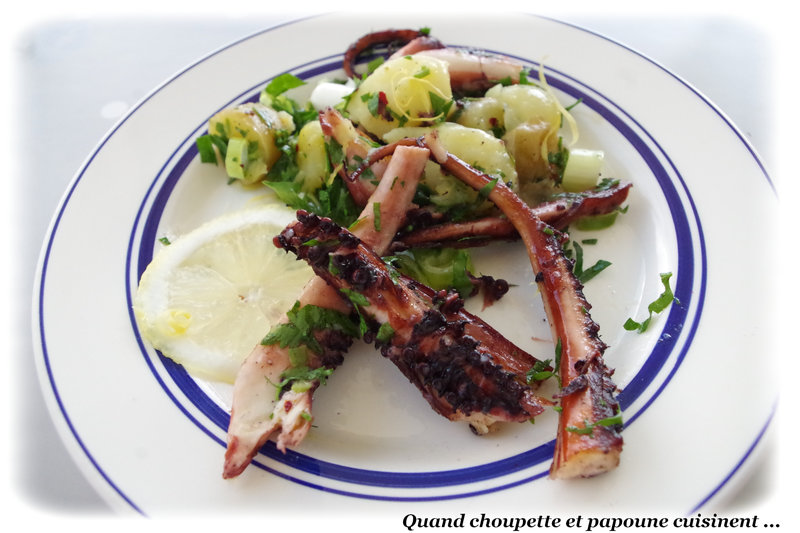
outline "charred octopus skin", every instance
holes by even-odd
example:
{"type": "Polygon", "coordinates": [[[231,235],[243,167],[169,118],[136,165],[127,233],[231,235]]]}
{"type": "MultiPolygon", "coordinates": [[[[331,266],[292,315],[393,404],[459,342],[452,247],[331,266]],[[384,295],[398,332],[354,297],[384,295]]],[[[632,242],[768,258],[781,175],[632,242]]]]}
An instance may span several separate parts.
{"type": "Polygon", "coordinates": [[[511,80],[517,83],[523,67],[521,63],[507,57],[482,51],[461,49],[446,46],[439,40],[431,36],[426,31],[410,29],[391,29],[370,33],[362,36],[347,48],[344,56],[343,69],[350,78],[357,78],[355,67],[357,59],[369,49],[380,47],[388,48],[390,59],[412,55],[423,55],[443,61],[448,65],[452,89],[459,94],[466,95],[480,94],[494,85],[500,80],[511,80]]]}
{"type": "Polygon", "coordinates": [[[506,339],[491,342],[493,338],[503,338],[484,323],[477,321],[470,326],[473,319],[463,308],[463,301],[454,293],[434,292],[393,271],[368,247],[352,234],[325,218],[298,211],[298,222],[285,229],[275,240],[275,245],[294,253],[301,259],[306,260],[318,276],[345,293],[357,292],[363,299],[356,302],[359,312],[369,321],[371,333],[367,337],[373,340],[384,356],[391,360],[420,391],[435,411],[449,419],[468,421],[475,433],[484,433],[497,421],[526,421],[541,413],[550,402],[536,396],[518,370],[531,368],[538,360],[518,349],[514,351],[514,372],[504,366],[504,361],[510,357],[509,353],[498,353],[508,348],[506,339]]]}
{"type": "Polygon", "coordinates": [[[435,136],[425,140],[432,154],[436,154],[440,164],[454,176],[476,189],[492,187],[489,197],[514,226],[527,249],[529,258],[548,318],[560,361],[558,371],[561,382],[559,428],[550,476],[559,479],[594,476],[617,468],[623,444],[619,419],[620,407],[616,397],[617,390],[612,378],[613,371],[606,366],[603,357],[607,347],[599,336],[599,327],[590,314],[591,307],[584,296],[583,287],[573,273],[573,264],[565,255],[555,229],[545,223],[512,191],[503,183],[495,180],[435,146],[435,136]]]}
{"type": "MultiPolygon", "coordinates": [[[[469,165],[444,149],[434,133],[415,139],[406,139],[375,149],[364,165],[388,156],[401,146],[418,146],[428,148],[433,159],[448,173],[477,190],[489,190],[488,197],[497,207],[525,245],[557,348],[559,364],[557,369],[561,385],[559,427],[550,476],[561,479],[594,476],[614,469],[618,465],[623,443],[619,419],[620,407],[616,397],[617,389],[612,379],[613,371],[606,366],[603,358],[607,345],[599,338],[599,327],[590,314],[591,306],[585,298],[582,285],[573,273],[573,263],[565,256],[562,243],[565,236],[551,225],[544,222],[540,216],[506,185],[469,165]]],[[[564,205],[555,207],[554,212],[568,222],[578,216],[601,213],[615,203],[619,205],[626,197],[631,184],[626,184],[576,203],[573,211],[564,205]]],[[[558,225],[558,216],[550,222],[558,225]]],[[[352,173],[358,177],[359,169],[352,173]]]]}
{"type": "MultiPolygon", "coordinates": [[[[490,216],[473,220],[457,222],[438,220],[426,211],[418,210],[409,213],[409,222],[413,229],[399,233],[392,244],[392,250],[441,246],[460,248],[481,246],[494,242],[519,239],[519,235],[512,222],[506,216],[490,216]]],[[[620,183],[606,189],[565,196],[543,203],[531,208],[532,213],[545,223],[557,230],[565,230],[570,223],[583,217],[608,214],[620,208],[626,200],[632,183],[620,183]]]]}
{"type": "Polygon", "coordinates": [[[436,39],[429,36],[423,31],[411,29],[390,29],[371,33],[364,35],[349,46],[344,55],[343,64],[343,69],[350,78],[358,77],[355,71],[355,65],[358,57],[369,49],[381,46],[399,48],[404,50],[403,54],[409,54],[417,51],[435,48],[444,48],[443,44],[436,39]],[[413,41],[413,48],[408,47],[413,41]]]}
{"type": "MultiPolygon", "coordinates": [[[[316,380],[305,392],[285,391],[279,398],[275,398],[275,388],[272,384],[281,382],[283,373],[291,367],[289,349],[278,344],[258,344],[244,362],[235,381],[223,475],[224,479],[236,477],[244,470],[261,447],[273,434],[277,434],[277,448],[282,451],[300,444],[311,428],[312,396],[319,384],[316,380]]],[[[361,215],[362,222],[354,230],[362,240],[378,251],[386,250],[405,217],[424,166],[428,159],[428,151],[417,146],[394,152],[385,168],[393,176],[398,176],[406,186],[392,186],[392,180],[382,181],[372,193],[361,215]],[[379,212],[383,222],[379,225],[374,223],[375,214],[379,212]]],[[[298,301],[300,307],[309,305],[349,314],[352,308],[341,294],[316,276],[306,285],[298,301]]],[[[313,357],[309,362],[309,367],[324,367],[332,369],[339,365],[352,339],[333,332],[317,332],[325,338],[317,338],[318,345],[325,348],[320,357],[313,357]]],[[[281,323],[289,321],[288,314],[281,323]]]]}

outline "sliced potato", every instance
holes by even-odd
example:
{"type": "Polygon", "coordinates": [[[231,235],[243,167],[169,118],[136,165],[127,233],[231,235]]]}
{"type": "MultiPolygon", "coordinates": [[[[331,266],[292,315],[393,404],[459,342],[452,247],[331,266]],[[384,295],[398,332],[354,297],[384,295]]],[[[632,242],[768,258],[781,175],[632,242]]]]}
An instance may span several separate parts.
{"type": "Polygon", "coordinates": [[[229,176],[240,180],[247,185],[263,180],[271,166],[279,159],[281,152],[275,141],[278,131],[294,132],[294,123],[292,117],[286,112],[278,111],[259,103],[246,103],[219,112],[210,118],[208,130],[210,134],[218,135],[226,139],[244,139],[247,144],[246,149],[230,154],[237,159],[234,165],[227,165],[240,169],[235,172],[228,171],[229,176]]]}
{"type": "Polygon", "coordinates": [[[353,121],[372,134],[381,137],[394,128],[402,126],[421,126],[429,124],[434,120],[442,118],[438,103],[452,101],[452,95],[448,67],[446,63],[435,58],[414,55],[401,57],[389,60],[378,67],[364,80],[350,98],[346,109],[353,121]]]}
{"type": "Polygon", "coordinates": [[[296,162],[298,167],[298,173],[295,180],[301,183],[301,189],[306,192],[311,192],[321,187],[329,175],[329,167],[324,135],[319,120],[314,120],[303,126],[298,134],[296,162]]]}
{"type": "MultiPolygon", "coordinates": [[[[484,131],[476,128],[469,128],[456,123],[446,122],[427,128],[399,128],[391,131],[383,137],[386,142],[391,142],[408,137],[418,137],[435,129],[444,148],[458,158],[491,176],[501,180],[516,190],[517,184],[517,174],[513,160],[510,156],[503,141],[484,131]]],[[[477,192],[453,177],[442,173],[438,164],[428,162],[421,182],[431,190],[431,200],[434,204],[444,207],[473,204],[477,198],[477,192]]]]}
{"type": "Polygon", "coordinates": [[[503,105],[499,100],[489,97],[484,97],[464,100],[459,114],[455,121],[464,126],[490,132],[502,130],[504,122],[504,110],[503,105]]]}

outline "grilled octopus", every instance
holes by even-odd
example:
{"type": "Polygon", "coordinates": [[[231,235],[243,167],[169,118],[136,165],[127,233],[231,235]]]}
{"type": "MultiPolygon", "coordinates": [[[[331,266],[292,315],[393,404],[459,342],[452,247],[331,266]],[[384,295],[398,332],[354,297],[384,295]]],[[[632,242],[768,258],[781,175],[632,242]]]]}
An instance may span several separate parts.
{"type": "Polygon", "coordinates": [[[298,211],[298,222],[286,228],[275,240],[275,244],[308,262],[318,276],[340,291],[353,291],[365,298],[357,303],[359,313],[371,322],[372,338],[383,355],[393,362],[418,389],[436,412],[451,420],[468,422],[475,433],[485,433],[497,421],[516,422],[526,421],[541,413],[550,402],[535,395],[525,379],[525,372],[537,363],[536,359],[513,347],[494,330],[463,310],[463,300],[454,292],[441,291],[437,293],[393,271],[376,252],[351,233],[327,219],[298,211]]]}
{"type": "MultiPolygon", "coordinates": [[[[362,218],[369,220],[375,201],[385,205],[391,197],[383,179],[376,188],[366,171],[379,178],[396,153],[416,150],[413,160],[431,157],[447,171],[476,189],[492,188],[489,196],[503,215],[461,225],[447,222],[396,236],[405,216],[382,217],[394,230],[370,231],[371,224],[361,224],[355,235],[311,214],[299,213],[299,221],[276,238],[276,244],[309,261],[317,274],[299,301],[350,313],[355,305],[370,327],[367,336],[415,384],[435,410],[451,420],[466,420],[477,433],[485,433],[494,422],[528,420],[552,403],[535,395],[523,376],[538,361],[506,340],[483,321],[465,311],[457,294],[437,293],[392,271],[379,257],[395,240],[394,249],[431,243],[473,247],[497,239],[521,239],[526,246],[556,342],[561,354],[557,370],[561,384],[561,413],[551,478],[588,477],[616,467],[622,446],[613,373],[604,363],[605,344],[599,338],[597,324],[589,317],[589,305],[561,247],[564,237],[558,230],[580,216],[610,212],[625,200],[630,184],[621,185],[605,192],[563,199],[535,208],[528,207],[509,189],[449,154],[437,143],[435,135],[378,148],[371,146],[369,137],[334,110],[319,114],[324,134],[345,147],[345,160],[338,171],[358,204],[366,207],[362,218]],[[367,306],[343,300],[340,289],[353,290],[366,297],[367,306]],[[309,240],[325,236],[324,244],[309,245],[309,240]]],[[[269,436],[279,429],[278,449],[299,444],[311,425],[308,419],[314,387],[305,392],[284,391],[279,405],[264,401],[265,385],[289,366],[287,354],[273,346],[258,346],[242,366],[235,388],[224,477],[239,475],[269,436]]],[[[352,78],[358,56],[372,46],[394,43],[401,47],[393,55],[428,54],[449,63],[453,91],[463,94],[483,90],[500,79],[518,80],[522,66],[507,58],[449,48],[417,30],[391,30],[363,36],[345,53],[344,70],[352,78]]],[[[313,363],[333,368],[339,364],[351,340],[327,331],[329,348],[313,363]]],[[[396,203],[403,212],[414,207],[409,197],[396,203]]]]}
{"type": "MultiPolygon", "coordinates": [[[[416,139],[403,139],[395,143],[376,147],[371,139],[338,111],[328,107],[319,113],[322,130],[327,139],[335,141],[344,148],[344,159],[338,166],[338,172],[357,204],[363,206],[376,188],[375,180],[383,174],[387,159],[398,146],[416,146],[420,142],[416,139]]],[[[480,246],[496,241],[517,240],[519,236],[514,226],[507,217],[501,215],[466,221],[456,222],[443,219],[441,213],[419,208],[409,210],[408,219],[410,230],[401,228],[391,245],[391,251],[397,251],[409,248],[440,247],[462,248],[480,246]]],[[[579,218],[610,213],[619,208],[626,200],[631,187],[631,183],[619,183],[604,190],[563,195],[553,200],[531,207],[536,216],[553,227],[562,230],[579,218]]]]}
{"type": "MultiPolygon", "coordinates": [[[[319,383],[315,382],[309,390],[299,392],[291,390],[283,391],[279,402],[275,397],[275,383],[280,383],[282,374],[292,367],[288,348],[275,344],[265,345],[259,343],[245,360],[237,375],[235,382],[223,473],[224,478],[236,477],[244,470],[261,447],[274,433],[278,434],[277,445],[280,450],[299,444],[310,429],[312,396],[319,383]]],[[[386,169],[392,175],[402,176],[405,186],[392,186],[389,180],[378,186],[362,213],[362,222],[353,230],[364,240],[377,250],[386,250],[405,217],[429,152],[422,148],[410,147],[393,155],[386,169]],[[380,231],[374,221],[376,211],[381,213],[380,231]]],[[[304,289],[299,299],[300,306],[312,305],[349,314],[351,309],[346,300],[320,278],[313,278],[304,289]]],[[[323,354],[310,360],[308,366],[334,368],[341,364],[344,354],[352,342],[352,338],[333,332],[317,332],[320,345],[325,347],[323,354]]]]}
{"type": "MultiPolygon", "coordinates": [[[[248,357],[239,372],[235,383],[223,477],[232,478],[242,473],[260,448],[273,434],[277,434],[277,448],[281,450],[299,445],[311,427],[312,396],[320,383],[316,382],[306,391],[280,390],[279,402],[275,397],[275,383],[280,383],[282,374],[291,367],[288,349],[275,344],[265,345],[259,344],[248,357]]],[[[417,183],[430,154],[424,147],[400,147],[388,157],[388,163],[382,172],[402,179],[382,180],[370,198],[353,230],[358,239],[374,253],[381,253],[388,248],[400,226],[404,223],[417,183]],[[381,224],[375,222],[376,210],[381,212],[381,224]]],[[[506,339],[490,326],[458,305],[450,304],[451,318],[459,321],[466,335],[485,346],[494,346],[494,362],[507,374],[522,376],[539,361],[506,339]]],[[[350,303],[322,277],[315,277],[307,285],[299,299],[300,306],[313,305],[347,314],[352,311],[350,303]]],[[[335,331],[316,332],[319,343],[326,350],[309,362],[310,366],[332,368],[339,366],[354,337],[335,331]]],[[[430,306],[436,306],[435,299],[444,297],[420,284],[415,284],[416,298],[430,306]]],[[[475,432],[485,432],[494,419],[476,414],[469,419],[475,432]]],[[[429,384],[423,383],[423,394],[431,398],[438,397],[429,384]]],[[[495,287],[502,280],[486,279],[475,280],[495,287]]],[[[540,412],[532,399],[528,418],[540,412]]],[[[520,411],[514,414],[519,418],[527,416],[520,411]]]]}
{"type": "Polygon", "coordinates": [[[448,173],[477,190],[489,190],[488,197],[502,212],[525,245],[549,322],[559,361],[557,369],[561,387],[559,426],[550,476],[554,478],[590,477],[613,469],[618,465],[623,443],[619,418],[620,406],[616,398],[617,388],[612,379],[613,371],[606,366],[603,356],[607,346],[599,337],[599,326],[590,315],[591,306],[585,298],[582,285],[573,273],[573,263],[565,256],[562,244],[564,237],[558,230],[547,224],[505,184],[472,167],[444,149],[432,133],[416,139],[405,139],[375,151],[375,157],[385,157],[401,146],[410,145],[424,146],[430,150],[431,157],[448,173]]]}
{"type": "Polygon", "coordinates": [[[442,42],[423,31],[408,29],[390,29],[366,34],[355,41],[344,53],[343,69],[349,77],[356,78],[355,65],[358,57],[369,49],[384,46],[389,50],[391,58],[417,54],[430,56],[448,63],[452,90],[463,95],[470,95],[484,92],[500,80],[510,80],[516,83],[524,66],[518,62],[505,56],[473,50],[467,50],[445,46],[442,42]]]}
{"type": "MultiPolygon", "coordinates": [[[[460,222],[436,221],[436,215],[425,212],[417,214],[412,212],[408,217],[412,220],[413,229],[399,233],[392,244],[392,250],[438,246],[461,248],[480,246],[496,241],[519,239],[519,235],[512,222],[506,216],[491,216],[479,219],[460,222]],[[415,219],[419,224],[413,224],[415,219]]],[[[607,189],[568,195],[531,207],[531,212],[554,229],[563,230],[571,223],[583,217],[613,213],[624,203],[631,187],[631,183],[619,183],[607,189]]]]}
{"type": "Polygon", "coordinates": [[[554,478],[590,477],[613,469],[618,465],[623,443],[621,433],[622,425],[618,418],[620,407],[616,397],[617,388],[612,379],[613,371],[606,366],[603,356],[607,346],[599,337],[599,325],[589,316],[591,307],[583,293],[583,287],[572,271],[573,264],[565,255],[555,230],[540,219],[511,189],[435,146],[435,136],[426,140],[442,166],[459,179],[476,189],[492,186],[489,198],[509,219],[525,244],[559,353],[558,373],[561,382],[559,427],[550,475],[554,478]]]}

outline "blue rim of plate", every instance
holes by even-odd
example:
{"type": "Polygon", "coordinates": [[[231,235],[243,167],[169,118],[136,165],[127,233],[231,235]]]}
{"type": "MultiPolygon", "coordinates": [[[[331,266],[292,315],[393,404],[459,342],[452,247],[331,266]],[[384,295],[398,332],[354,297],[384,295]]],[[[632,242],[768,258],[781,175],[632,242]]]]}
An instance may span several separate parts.
{"type": "MultiPolygon", "coordinates": [[[[39,281],[35,296],[37,316],[36,334],[49,387],[55,402],[66,426],[86,459],[117,496],[138,513],[145,514],[120,485],[112,479],[97,461],[81,435],[77,432],[67,408],[62,399],[50,362],[51,355],[48,346],[43,310],[49,260],[60,223],[75,190],[96,157],[103,149],[107,142],[138,110],[163,89],[192,69],[218,54],[245,41],[301,21],[293,21],[288,23],[269,28],[235,42],[203,58],[175,75],[137,104],[105,137],[84,164],[67,190],[60,206],[55,214],[51,228],[43,247],[39,281]]],[[[748,142],[726,116],[693,87],[670,71],[638,52],[605,36],[575,25],[552,19],[546,20],[587,33],[620,47],[661,69],[665,73],[678,81],[714,112],[719,118],[738,138],[760,170],[762,176],[774,193],[774,185],[759,158],[748,142]]],[[[699,510],[726,486],[737,473],[764,437],[773,417],[775,405],[761,429],[753,438],[750,446],[742,457],[707,495],[693,508],[692,512],[699,510]]],[[[699,320],[695,320],[690,327],[690,336],[694,335],[699,320]]],[[[705,276],[701,284],[701,304],[705,294],[705,276]]],[[[684,348],[679,357],[685,357],[690,341],[684,348]]],[[[184,407],[176,401],[176,405],[191,418],[184,407]]],[[[212,438],[216,437],[198,422],[198,424],[212,438]]],[[[703,271],[705,274],[705,253],[703,248],[703,271]]],[[[667,383],[675,372],[676,366],[669,374],[667,383]]],[[[527,482],[542,476],[543,474],[522,481],[527,482]]],[[[127,264],[131,264],[131,258],[127,257],[127,264]]],[[[633,418],[628,420],[628,426],[633,422],[633,418]]],[[[659,395],[666,382],[658,390],[659,395]]],[[[126,271],[126,285],[129,276],[126,271]]],[[[676,293],[683,289],[676,287],[676,293]]],[[[256,465],[271,471],[268,467],[256,465]]],[[[407,498],[412,502],[416,498],[407,498]]],[[[696,219],[698,214],[693,210],[696,219]]],[[[127,292],[130,296],[130,285],[127,292]]],[[[168,395],[172,394],[165,388],[168,395]]],[[[354,495],[365,497],[369,495],[354,495]]],[[[655,399],[656,394],[649,402],[655,399]]]]}
{"type": "MultiPolygon", "coordinates": [[[[675,228],[678,260],[674,289],[678,302],[671,306],[660,338],[637,374],[621,392],[619,398],[623,411],[642,395],[659,375],[665,379],[636,413],[625,412],[626,425],[630,426],[659,395],[683,360],[700,317],[705,290],[705,246],[698,216],[683,178],[654,139],[621,108],[578,81],[548,67],[546,71],[549,84],[574,98],[603,117],[634,147],[657,181],[669,207],[675,228]],[[662,372],[663,367],[677,348],[679,353],[665,378],[662,372]],[[695,316],[688,315],[697,298],[695,316]],[[682,330],[688,326],[688,336],[682,336],[682,330]]],[[[475,466],[451,470],[410,472],[379,471],[353,467],[320,460],[296,451],[280,452],[272,441],[264,445],[252,465],[305,485],[323,490],[334,490],[321,481],[327,479],[371,488],[372,492],[340,491],[352,496],[396,500],[421,499],[419,495],[398,495],[376,496],[373,488],[417,489],[465,486],[481,481],[499,480],[550,461],[556,441],[552,440],[517,455],[475,466]],[[271,467],[262,458],[283,464],[300,472],[318,477],[320,484],[271,467]]],[[[152,260],[161,216],[176,186],[198,153],[193,139],[201,133],[207,122],[206,117],[173,153],[168,162],[154,179],[150,190],[143,200],[132,233],[131,243],[139,242],[138,250],[131,250],[129,269],[135,268],[137,281],[152,260]]],[[[152,350],[142,341],[131,312],[131,320],[137,340],[153,373],[176,404],[181,403],[162,380],[155,366],[159,364],[188,401],[219,429],[226,430],[230,419],[229,414],[212,400],[183,368],[164,356],[151,357],[152,350]]],[[[304,80],[340,71],[342,60],[341,54],[312,61],[288,70],[304,80]]],[[[260,91],[270,80],[266,79],[242,93],[223,107],[258,99],[260,91]]],[[[547,470],[538,472],[522,480],[482,489],[479,493],[495,491],[546,476],[547,470]]],[[[224,447],[226,443],[183,407],[185,413],[209,435],[224,447]]],[[[455,490],[447,495],[426,496],[425,499],[445,499],[475,495],[476,491],[464,492],[455,490]]],[[[536,63],[518,56],[511,56],[521,61],[538,75],[536,63]]]]}

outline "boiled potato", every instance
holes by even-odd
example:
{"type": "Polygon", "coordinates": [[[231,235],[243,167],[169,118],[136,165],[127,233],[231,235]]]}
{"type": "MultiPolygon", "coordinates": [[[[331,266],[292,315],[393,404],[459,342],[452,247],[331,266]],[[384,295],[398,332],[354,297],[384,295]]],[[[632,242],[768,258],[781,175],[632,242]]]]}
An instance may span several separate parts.
{"type": "Polygon", "coordinates": [[[299,171],[294,181],[301,183],[301,191],[311,192],[319,188],[329,175],[329,167],[324,135],[319,120],[314,120],[303,126],[298,134],[296,162],[299,171]]]}
{"type": "Polygon", "coordinates": [[[503,105],[498,99],[488,97],[463,100],[460,112],[455,120],[457,123],[467,127],[474,128],[489,132],[493,132],[502,130],[504,122],[504,110],[503,105]]]}
{"type": "Polygon", "coordinates": [[[380,137],[392,129],[401,126],[422,126],[444,118],[441,114],[441,109],[437,109],[436,102],[450,102],[452,98],[448,68],[446,62],[430,57],[412,55],[389,60],[377,67],[360,85],[349,99],[346,109],[352,120],[369,132],[380,137]]]}
{"type": "Polygon", "coordinates": [[[558,143],[557,137],[551,134],[550,124],[540,121],[523,123],[505,133],[503,138],[509,152],[514,158],[516,169],[521,181],[530,181],[550,175],[550,167],[547,154],[557,149],[558,143]]]}
{"type": "MultiPolygon", "coordinates": [[[[433,130],[437,131],[442,146],[450,153],[474,167],[516,189],[517,177],[514,162],[507,151],[503,141],[484,131],[476,128],[469,128],[456,123],[445,122],[430,128],[398,128],[388,133],[383,137],[386,142],[391,142],[408,137],[418,137],[433,130]]],[[[477,198],[477,192],[454,177],[443,174],[438,164],[429,161],[426,167],[421,183],[427,186],[431,192],[431,201],[438,206],[447,207],[474,203],[477,198]]]]}
{"type": "Polygon", "coordinates": [[[287,112],[278,111],[259,103],[246,103],[219,112],[210,118],[208,129],[209,133],[223,137],[230,143],[231,138],[240,141],[233,143],[237,146],[244,146],[244,150],[237,150],[229,152],[229,159],[235,158],[235,165],[226,160],[229,176],[240,180],[247,185],[263,180],[271,166],[279,159],[281,152],[274,142],[278,131],[294,132],[294,123],[292,117],[287,112]]]}
{"type": "Polygon", "coordinates": [[[487,91],[486,96],[497,100],[503,105],[503,127],[509,131],[524,123],[544,122],[557,131],[561,124],[561,111],[557,101],[545,90],[535,85],[513,85],[507,86],[497,85],[487,91]]]}

